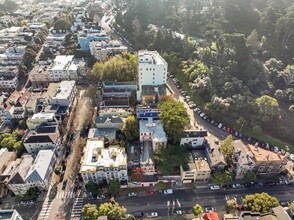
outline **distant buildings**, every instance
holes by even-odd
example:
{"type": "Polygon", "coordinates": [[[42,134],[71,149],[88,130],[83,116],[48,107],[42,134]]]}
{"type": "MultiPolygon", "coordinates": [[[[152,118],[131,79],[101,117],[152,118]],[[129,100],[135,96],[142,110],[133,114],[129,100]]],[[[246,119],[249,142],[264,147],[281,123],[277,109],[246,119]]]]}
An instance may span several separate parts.
{"type": "Polygon", "coordinates": [[[88,30],[84,30],[86,31],[82,31],[78,32],[78,39],[81,49],[81,51],[86,52],[90,52],[90,42],[93,41],[107,41],[110,39],[105,32],[101,30],[97,30],[97,32],[92,32],[88,30]]]}
{"type": "Polygon", "coordinates": [[[3,90],[13,90],[17,88],[18,84],[19,67],[14,65],[12,66],[0,66],[0,89],[3,90]]]}
{"type": "Polygon", "coordinates": [[[107,57],[111,55],[115,55],[115,54],[123,52],[127,52],[127,47],[122,45],[119,41],[115,41],[113,40],[108,42],[106,41],[91,41],[90,44],[90,49],[91,55],[93,55],[97,61],[102,62],[106,61],[107,57]]]}
{"type": "Polygon", "coordinates": [[[104,144],[102,140],[93,139],[89,139],[84,149],[84,153],[81,161],[81,165],[80,172],[82,176],[85,183],[92,181],[96,183],[108,183],[111,179],[120,181],[122,184],[126,184],[128,180],[127,169],[127,157],[125,151],[125,149],[117,147],[112,146],[108,148],[104,148],[104,144]]]}

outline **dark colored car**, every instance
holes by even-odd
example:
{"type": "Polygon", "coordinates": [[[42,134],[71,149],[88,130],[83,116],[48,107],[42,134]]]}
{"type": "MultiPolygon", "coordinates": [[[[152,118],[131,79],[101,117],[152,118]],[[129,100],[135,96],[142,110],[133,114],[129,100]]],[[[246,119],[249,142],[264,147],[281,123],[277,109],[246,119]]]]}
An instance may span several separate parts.
{"type": "Polygon", "coordinates": [[[66,190],[65,189],[67,185],[67,180],[65,180],[63,181],[62,190],[66,190]]]}
{"type": "Polygon", "coordinates": [[[149,191],[145,193],[148,195],[152,195],[156,194],[156,191],[149,191]]]}

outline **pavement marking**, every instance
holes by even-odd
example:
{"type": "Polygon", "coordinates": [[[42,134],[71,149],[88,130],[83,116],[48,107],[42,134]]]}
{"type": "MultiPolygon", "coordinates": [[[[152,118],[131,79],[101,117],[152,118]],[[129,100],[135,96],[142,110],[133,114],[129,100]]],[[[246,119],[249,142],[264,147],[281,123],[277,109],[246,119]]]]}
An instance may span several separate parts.
{"type": "MultiPolygon", "coordinates": [[[[71,214],[71,218],[80,217],[81,215],[81,213],[83,205],[83,198],[75,198],[72,209],[71,214]]],[[[73,195],[74,197],[74,192],[73,195]]]]}

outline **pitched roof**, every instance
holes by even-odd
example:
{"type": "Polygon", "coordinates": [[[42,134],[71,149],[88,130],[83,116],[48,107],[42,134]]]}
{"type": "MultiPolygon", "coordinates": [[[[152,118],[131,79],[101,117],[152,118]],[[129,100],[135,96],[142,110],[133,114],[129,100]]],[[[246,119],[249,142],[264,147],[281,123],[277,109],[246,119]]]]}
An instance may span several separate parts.
{"type": "Polygon", "coordinates": [[[202,137],[206,137],[207,135],[207,131],[199,131],[191,130],[187,130],[183,132],[182,137],[183,138],[191,138],[202,137]]]}
{"type": "Polygon", "coordinates": [[[44,134],[38,134],[31,132],[33,133],[29,133],[28,137],[24,140],[24,143],[47,143],[52,142],[50,143],[56,144],[57,141],[59,137],[58,134],[54,133],[44,134]]]}
{"type": "Polygon", "coordinates": [[[6,110],[10,110],[12,106],[15,106],[20,107],[25,105],[31,94],[31,92],[30,91],[25,89],[26,90],[19,91],[15,90],[6,101],[5,103],[6,105],[6,110]]]}
{"type": "Polygon", "coordinates": [[[219,220],[219,217],[217,213],[215,212],[209,212],[207,213],[206,213],[201,217],[205,220],[219,220]]]}
{"type": "Polygon", "coordinates": [[[109,117],[103,117],[100,116],[96,118],[96,123],[98,124],[102,124],[106,122],[115,123],[123,123],[122,119],[118,117],[111,117],[113,116],[109,117]]]}
{"type": "Polygon", "coordinates": [[[41,181],[45,179],[47,171],[50,166],[52,160],[54,156],[54,154],[52,150],[40,150],[38,153],[33,165],[30,168],[26,176],[26,180],[29,181],[41,181]]]}

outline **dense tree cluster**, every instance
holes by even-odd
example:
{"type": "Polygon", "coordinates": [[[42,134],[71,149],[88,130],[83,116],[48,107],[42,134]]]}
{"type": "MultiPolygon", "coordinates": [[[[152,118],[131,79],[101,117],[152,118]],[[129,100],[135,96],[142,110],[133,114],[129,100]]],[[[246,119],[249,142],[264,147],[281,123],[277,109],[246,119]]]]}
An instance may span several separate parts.
{"type": "Polygon", "coordinates": [[[245,209],[254,212],[258,212],[265,213],[270,211],[270,208],[277,207],[279,204],[277,198],[273,197],[266,193],[255,193],[257,194],[252,194],[246,195],[244,199],[243,200],[243,204],[245,209]]]}
{"type": "Polygon", "coordinates": [[[200,0],[182,0],[176,1],[154,0],[127,0],[123,1],[113,1],[117,13],[116,20],[116,26],[134,45],[135,49],[145,48],[159,51],[169,64],[169,70],[185,80],[189,85],[194,95],[201,99],[206,113],[212,117],[217,117],[224,122],[251,129],[257,125],[265,132],[290,143],[294,143],[294,138],[285,127],[285,123],[294,123],[294,80],[293,61],[294,39],[294,3],[290,0],[225,0],[213,1],[212,5],[200,0]]]}

